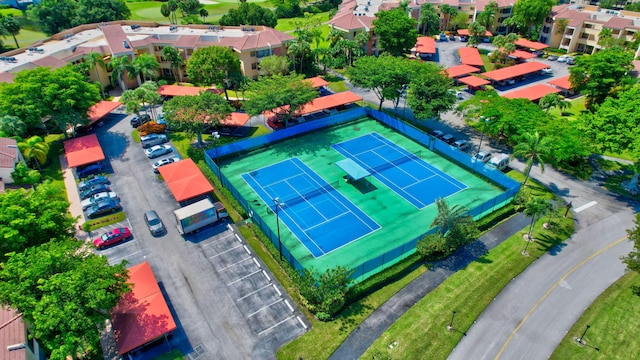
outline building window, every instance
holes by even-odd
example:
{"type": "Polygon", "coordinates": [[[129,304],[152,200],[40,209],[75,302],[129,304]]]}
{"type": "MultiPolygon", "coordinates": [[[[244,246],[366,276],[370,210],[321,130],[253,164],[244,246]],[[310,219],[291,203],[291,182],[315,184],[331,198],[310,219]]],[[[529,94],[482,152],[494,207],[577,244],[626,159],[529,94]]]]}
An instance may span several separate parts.
{"type": "Polygon", "coordinates": [[[264,50],[260,50],[256,52],[256,56],[259,58],[260,58],[271,55],[271,49],[266,49],[264,50]]]}
{"type": "Polygon", "coordinates": [[[547,37],[542,36],[541,38],[540,36],[540,42],[543,43],[547,43],[547,37]]]}
{"type": "Polygon", "coordinates": [[[500,10],[501,14],[507,14],[511,13],[511,8],[504,8],[500,10]]]}
{"type": "Polygon", "coordinates": [[[548,26],[544,26],[542,30],[543,33],[548,34],[550,32],[550,28],[548,26]]]}
{"type": "Polygon", "coordinates": [[[593,25],[591,24],[585,24],[584,28],[585,27],[587,29],[592,29],[593,27],[593,25]]]}
{"type": "Polygon", "coordinates": [[[250,54],[251,57],[256,57],[256,51],[251,51],[250,54]]]}
{"type": "Polygon", "coordinates": [[[583,39],[587,39],[589,38],[589,34],[583,33],[581,33],[580,38],[583,39]]]}
{"type": "Polygon", "coordinates": [[[251,66],[252,70],[256,70],[258,67],[258,63],[253,63],[251,66]]]}

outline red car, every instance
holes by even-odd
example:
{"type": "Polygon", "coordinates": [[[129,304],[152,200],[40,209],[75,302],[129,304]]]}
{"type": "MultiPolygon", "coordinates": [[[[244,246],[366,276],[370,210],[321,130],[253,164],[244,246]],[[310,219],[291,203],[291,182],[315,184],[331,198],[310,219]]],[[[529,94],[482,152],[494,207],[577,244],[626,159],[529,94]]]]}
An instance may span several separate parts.
{"type": "Polygon", "coordinates": [[[93,240],[93,244],[99,249],[103,249],[103,248],[120,242],[131,238],[132,236],[131,231],[126,227],[121,228],[117,228],[111,231],[105,233],[101,236],[93,240]]]}

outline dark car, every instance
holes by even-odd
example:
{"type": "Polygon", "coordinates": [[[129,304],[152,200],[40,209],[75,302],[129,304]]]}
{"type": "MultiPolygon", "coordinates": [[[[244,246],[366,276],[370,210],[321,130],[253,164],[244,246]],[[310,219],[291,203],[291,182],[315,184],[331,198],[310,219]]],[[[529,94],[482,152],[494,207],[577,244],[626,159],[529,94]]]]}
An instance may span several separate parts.
{"type": "Polygon", "coordinates": [[[446,143],[450,145],[451,145],[456,141],[453,135],[447,134],[440,138],[446,143]]]}
{"type": "Polygon", "coordinates": [[[88,176],[90,175],[97,174],[103,171],[103,164],[99,162],[100,163],[97,163],[81,167],[78,167],[76,171],[79,178],[83,178],[88,176]]]}
{"type": "Polygon", "coordinates": [[[146,114],[142,114],[142,115],[135,116],[131,119],[130,123],[132,127],[136,128],[145,123],[151,121],[151,120],[150,116],[146,114]]]}
{"type": "Polygon", "coordinates": [[[107,177],[103,176],[96,176],[94,177],[88,178],[78,183],[78,189],[81,191],[89,187],[96,185],[104,184],[109,185],[110,183],[109,179],[107,177]]]}
{"type": "Polygon", "coordinates": [[[438,130],[434,130],[428,134],[437,138],[441,139],[444,134],[442,131],[438,130]]]}
{"type": "Polygon", "coordinates": [[[80,196],[81,200],[87,199],[93,195],[104,192],[109,192],[112,190],[105,184],[101,184],[97,185],[94,185],[90,187],[83,189],[85,190],[80,191],[80,196]]]}
{"type": "Polygon", "coordinates": [[[92,219],[105,215],[119,211],[122,209],[121,205],[117,201],[110,199],[103,199],[87,209],[86,214],[87,218],[92,219]]]}
{"type": "Polygon", "coordinates": [[[114,244],[130,239],[132,235],[128,227],[123,227],[121,228],[117,228],[103,234],[99,237],[93,240],[93,243],[96,248],[101,249],[114,244]]]}
{"type": "Polygon", "coordinates": [[[155,236],[163,234],[165,232],[165,228],[161,220],[155,210],[151,210],[144,213],[144,218],[147,225],[151,234],[155,236]]]}

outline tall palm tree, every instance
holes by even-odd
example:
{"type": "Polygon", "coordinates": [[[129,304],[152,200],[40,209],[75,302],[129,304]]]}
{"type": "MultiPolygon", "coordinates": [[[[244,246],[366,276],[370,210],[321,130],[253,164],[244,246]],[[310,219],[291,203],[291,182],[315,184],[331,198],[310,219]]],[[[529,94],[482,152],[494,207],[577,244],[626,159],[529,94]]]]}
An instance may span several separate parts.
{"type": "Polygon", "coordinates": [[[327,35],[327,41],[328,39],[330,44],[329,47],[333,47],[338,41],[344,38],[345,33],[342,31],[336,28],[332,28],[328,34],[327,35]]]}
{"type": "Polygon", "coordinates": [[[111,75],[111,80],[114,85],[116,81],[119,81],[123,92],[127,90],[126,83],[125,85],[124,75],[130,71],[131,67],[131,61],[128,56],[124,55],[125,56],[117,56],[112,58],[110,62],[112,69],[113,69],[111,75]]]}
{"type": "Polygon", "coordinates": [[[33,136],[23,141],[17,143],[18,147],[22,154],[25,159],[30,160],[34,160],[39,170],[41,171],[41,165],[47,162],[48,154],[50,149],[49,144],[46,143],[42,137],[38,136],[33,136]]]}
{"type": "Polygon", "coordinates": [[[182,78],[182,70],[181,72],[182,67],[185,63],[184,59],[176,48],[169,46],[167,46],[162,49],[162,56],[170,63],[170,67],[175,77],[176,81],[180,81],[182,78]]]}
{"type": "Polygon", "coordinates": [[[496,22],[496,18],[499,11],[499,7],[496,1],[491,1],[489,4],[485,5],[484,10],[477,16],[478,20],[487,30],[491,31],[491,30],[496,22]]]}
{"type": "Polygon", "coordinates": [[[437,198],[436,203],[438,212],[436,217],[433,221],[430,226],[436,226],[442,235],[446,234],[447,232],[457,224],[466,223],[473,219],[467,214],[467,210],[464,206],[456,205],[450,207],[444,198],[437,198]]]}
{"type": "Polygon", "coordinates": [[[530,174],[533,165],[537,162],[540,166],[541,173],[544,173],[544,165],[549,161],[551,153],[551,138],[543,138],[537,131],[533,134],[529,133],[523,133],[523,141],[515,146],[511,158],[522,158],[526,159],[524,173],[525,171],[525,178],[522,185],[525,186],[530,174]]]}
{"type": "Polygon", "coordinates": [[[150,54],[139,54],[131,63],[131,67],[132,71],[129,72],[130,77],[137,77],[139,87],[145,81],[154,79],[160,66],[158,62],[154,56],[150,54]]]}
{"type": "Polygon", "coordinates": [[[444,22],[443,26],[443,30],[448,30],[449,26],[450,19],[455,16],[456,16],[458,12],[456,8],[452,6],[447,4],[444,4],[439,7],[440,12],[443,16],[443,20],[444,22]]]}
{"type": "Polygon", "coordinates": [[[547,214],[551,211],[553,207],[552,203],[548,200],[542,197],[534,197],[525,204],[524,215],[531,217],[531,221],[530,228],[527,235],[527,243],[523,251],[523,254],[527,255],[527,249],[529,244],[532,239],[531,235],[535,224],[537,220],[547,214]]]}
{"type": "Polygon", "coordinates": [[[20,22],[11,14],[5,16],[0,19],[0,25],[5,33],[12,35],[13,38],[16,45],[16,48],[20,48],[18,41],[16,37],[20,32],[21,28],[20,22]]]}
{"type": "Polygon", "coordinates": [[[204,7],[199,9],[199,14],[202,19],[203,23],[206,22],[206,19],[209,15],[208,11],[207,11],[204,7]]]}
{"type": "Polygon", "coordinates": [[[104,87],[102,84],[100,73],[100,68],[104,68],[105,64],[103,57],[103,55],[96,52],[91,52],[84,57],[85,61],[89,67],[89,70],[95,70],[95,73],[99,82],[102,96],[103,99],[105,99],[104,87]]]}

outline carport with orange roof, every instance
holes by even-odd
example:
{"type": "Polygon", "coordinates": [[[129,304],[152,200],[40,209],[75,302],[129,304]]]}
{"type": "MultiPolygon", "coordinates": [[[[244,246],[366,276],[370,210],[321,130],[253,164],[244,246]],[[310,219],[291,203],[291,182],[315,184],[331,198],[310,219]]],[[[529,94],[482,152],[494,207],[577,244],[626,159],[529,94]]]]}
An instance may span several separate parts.
{"type": "Polygon", "coordinates": [[[519,38],[521,39],[516,40],[514,44],[519,47],[525,48],[528,49],[536,50],[536,51],[545,49],[549,47],[549,45],[542,43],[534,41],[531,41],[523,38],[519,38]]]}
{"type": "Polygon", "coordinates": [[[479,77],[471,75],[463,78],[457,79],[457,81],[466,85],[467,85],[470,90],[475,91],[482,89],[483,86],[490,84],[490,81],[487,80],[479,77]]]}
{"type": "Polygon", "coordinates": [[[204,196],[212,192],[214,188],[193,161],[192,159],[185,159],[158,168],[159,172],[175,198],[180,203],[187,202],[200,199],[204,196]]]}
{"type": "Polygon", "coordinates": [[[415,47],[411,51],[417,56],[423,57],[423,54],[425,58],[429,58],[436,54],[436,47],[435,38],[428,36],[421,36],[423,37],[418,37],[416,43],[415,47]]]}
{"type": "Polygon", "coordinates": [[[503,94],[502,96],[506,98],[513,99],[521,98],[528,99],[534,102],[536,102],[546,95],[553,93],[558,93],[562,90],[543,84],[536,84],[531,86],[520,89],[503,94]]]}
{"type": "MultiPolygon", "coordinates": [[[[305,104],[300,111],[296,112],[293,116],[301,116],[346,105],[362,100],[363,98],[350,91],[346,91],[322,97],[319,97],[305,104]]],[[[264,116],[271,120],[277,114],[279,110],[285,111],[288,110],[288,105],[279,108],[270,110],[263,112],[264,116]]]]}
{"type": "Polygon", "coordinates": [[[313,77],[305,79],[302,81],[309,82],[310,82],[313,88],[318,88],[326,86],[329,84],[327,81],[322,78],[318,76],[314,77],[313,77]]]}
{"type": "Polygon", "coordinates": [[[502,81],[526,75],[540,71],[545,68],[549,68],[549,65],[535,61],[530,61],[532,62],[528,62],[500,69],[487,72],[481,74],[482,76],[487,78],[492,81],[502,81]]]}
{"type": "Polygon", "coordinates": [[[460,65],[458,65],[450,67],[446,69],[445,70],[449,78],[458,78],[458,77],[472,73],[480,72],[480,69],[476,67],[464,64],[460,65]]]}
{"type": "Polygon", "coordinates": [[[508,54],[508,56],[518,59],[523,60],[527,60],[538,57],[536,55],[530,52],[525,51],[521,50],[514,50],[514,51],[508,54]]]}
{"type": "Polygon", "coordinates": [[[568,74],[567,76],[561,77],[548,81],[548,83],[559,89],[566,95],[570,95],[574,93],[573,88],[570,81],[570,77],[568,74]]]}
{"type": "Polygon", "coordinates": [[[63,144],[67,161],[68,167],[72,168],[94,163],[105,160],[105,156],[97,137],[95,134],[92,134],[65,141],[63,144]]]}
{"type": "MultiPolygon", "coordinates": [[[[458,29],[457,32],[459,36],[469,37],[470,35],[469,30],[467,29],[458,29]]],[[[490,31],[486,30],[484,37],[490,37],[494,35],[490,32],[490,31]]]]}
{"type": "Polygon", "coordinates": [[[479,67],[483,67],[484,65],[483,61],[477,48],[469,47],[462,47],[458,49],[460,58],[462,64],[467,65],[479,67]]]}
{"type": "Polygon", "coordinates": [[[90,119],[89,125],[92,125],[100,120],[107,115],[112,111],[118,108],[121,104],[120,102],[108,101],[103,100],[90,107],[88,111],[89,121],[90,119]]]}
{"type": "Polygon", "coordinates": [[[172,97],[177,96],[194,96],[198,95],[202,91],[213,90],[209,88],[191,86],[173,85],[163,85],[158,88],[158,94],[162,96],[172,97]]]}

